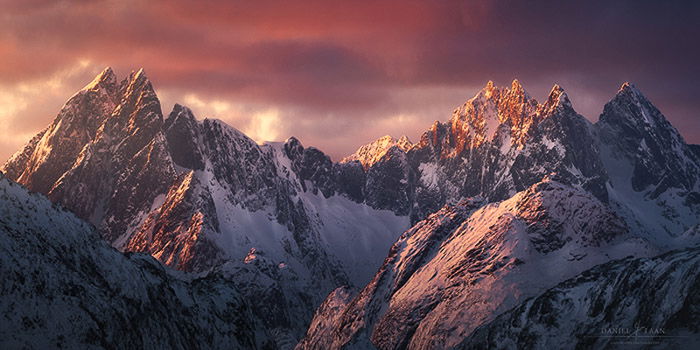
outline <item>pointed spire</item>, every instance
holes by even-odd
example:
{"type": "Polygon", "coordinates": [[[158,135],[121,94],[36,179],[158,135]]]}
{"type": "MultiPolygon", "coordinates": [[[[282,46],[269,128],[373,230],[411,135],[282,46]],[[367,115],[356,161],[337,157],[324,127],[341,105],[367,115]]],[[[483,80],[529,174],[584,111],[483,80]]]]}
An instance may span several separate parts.
{"type": "Polygon", "coordinates": [[[620,87],[618,91],[618,93],[626,91],[630,91],[639,92],[639,91],[633,83],[628,82],[624,82],[620,87]]]}
{"type": "Polygon", "coordinates": [[[605,105],[603,113],[600,119],[609,122],[623,118],[630,120],[635,124],[641,121],[648,124],[652,125],[660,123],[663,124],[669,124],[665,117],[641,91],[633,83],[625,82],[620,87],[615,96],[605,105]]]}
{"type": "Polygon", "coordinates": [[[560,110],[564,108],[573,108],[567,94],[562,87],[555,83],[548,96],[547,100],[541,108],[541,114],[546,116],[551,114],[557,110],[560,110]]]}
{"type": "Polygon", "coordinates": [[[152,85],[143,68],[141,68],[136,71],[132,71],[129,76],[129,77],[122,81],[120,88],[123,96],[136,93],[141,93],[141,91],[145,91],[149,94],[155,97],[155,92],[152,85]]]}
{"type": "Polygon", "coordinates": [[[522,85],[519,81],[518,79],[514,79],[511,84],[511,88],[509,92],[511,96],[515,95],[516,96],[522,96],[524,100],[530,100],[531,98],[522,85]]]}
{"type": "Polygon", "coordinates": [[[516,91],[520,92],[521,91],[525,92],[524,91],[524,89],[518,80],[519,79],[514,79],[511,84],[511,91],[515,92],[516,91]]]}
{"type": "Polygon", "coordinates": [[[629,100],[634,101],[634,103],[646,102],[650,103],[646,97],[642,93],[635,85],[629,82],[624,82],[620,87],[617,92],[615,96],[611,101],[620,100],[629,100]]]}
{"type": "Polygon", "coordinates": [[[489,98],[493,96],[495,91],[497,90],[493,81],[491,80],[489,80],[486,85],[481,91],[482,94],[487,98],[489,98]]]}
{"type": "Polygon", "coordinates": [[[554,103],[557,105],[567,106],[571,106],[571,103],[566,93],[562,87],[555,83],[550,92],[547,103],[554,103]]]}
{"type": "Polygon", "coordinates": [[[186,106],[181,105],[176,103],[168,116],[165,121],[164,128],[166,129],[178,120],[184,118],[190,122],[196,123],[196,119],[191,109],[186,106]]]}
{"type": "Polygon", "coordinates": [[[135,83],[148,82],[149,80],[143,68],[140,68],[136,71],[131,73],[128,80],[133,83],[135,83]]]}
{"type": "Polygon", "coordinates": [[[402,135],[398,140],[397,142],[404,142],[411,143],[410,139],[405,135],[402,135]]]}
{"type": "Polygon", "coordinates": [[[92,81],[83,88],[83,90],[88,90],[93,89],[97,87],[102,87],[113,86],[116,82],[116,76],[113,71],[111,67],[106,67],[103,71],[96,76],[92,81]]]}
{"type": "Polygon", "coordinates": [[[616,94],[615,98],[617,98],[623,96],[628,96],[637,99],[642,99],[646,100],[646,98],[637,87],[633,84],[629,82],[624,82],[620,87],[616,94]]]}

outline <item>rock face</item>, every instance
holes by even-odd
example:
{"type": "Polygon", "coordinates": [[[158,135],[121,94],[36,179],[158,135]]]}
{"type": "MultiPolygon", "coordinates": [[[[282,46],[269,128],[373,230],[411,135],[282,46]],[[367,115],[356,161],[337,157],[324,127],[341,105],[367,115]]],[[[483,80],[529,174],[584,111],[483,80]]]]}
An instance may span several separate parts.
{"type": "Polygon", "coordinates": [[[268,347],[270,337],[233,283],[217,273],[197,278],[164,267],[148,255],[118,252],[101,239],[93,227],[38,194],[32,194],[18,184],[9,181],[0,173],[0,277],[3,282],[0,291],[0,347],[8,349],[21,348],[160,348],[189,349],[194,348],[251,349],[268,347]]]}
{"type": "Polygon", "coordinates": [[[608,348],[650,347],[655,348],[695,348],[700,342],[700,322],[697,311],[700,306],[697,290],[700,286],[700,249],[696,247],[672,252],[650,259],[625,259],[598,266],[560,284],[535,297],[530,299],[479,328],[456,348],[465,349],[505,349],[608,348]]]}
{"type": "Polygon", "coordinates": [[[378,348],[383,349],[447,349],[456,346],[479,326],[528,298],[595,265],[632,254],[644,256],[654,254],[657,250],[627,230],[625,222],[611,211],[608,206],[587,192],[549,180],[537,184],[505,201],[479,207],[480,203],[464,202],[454,206],[447,206],[419,223],[402,235],[371,282],[353,298],[337,297],[348,291],[336,291],[318,311],[306,338],[299,344],[298,349],[378,348]],[[325,311],[329,302],[338,312],[334,314],[325,311]]]}

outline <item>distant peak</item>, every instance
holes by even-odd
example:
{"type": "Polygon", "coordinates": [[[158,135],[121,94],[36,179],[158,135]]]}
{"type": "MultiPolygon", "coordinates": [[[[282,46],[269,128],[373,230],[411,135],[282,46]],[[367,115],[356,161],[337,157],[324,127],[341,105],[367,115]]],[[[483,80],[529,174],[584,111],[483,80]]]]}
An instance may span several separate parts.
{"type": "Polygon", "coordinates": [[[294,137],[296,136],[292,136],[285,140],[285,143],[294,144],[301,144],[301,143],[298,138],[294,137]]]}
{"type": "Polygon", "coordinates": [[[396,152],[391,150],[395,148],[395,149],[403,153],[408,151],[413,145],[405,135],[398,139],[398,140],[390,135],[385,135],[373,141],[358,148],[356,152],[340,160],[341,163],[346,163],[354,161],[359,161],[365,169],[367,169],[379,161],[389,152],[396,152]]]}
{"type": "Polygon", "coordinates": [[[489,80],[486,85],[481,91],[481,94],[487,98],[489,98],[493,96],[494,95],[494,91],[497,89],[493,81],[491,80],[489,80]]]}
{"type": "Polygon", "coordinates": [[[514,79],[511,84],[511,90],[514,91],[519,91],[517,92],[523,91],[524,93],[524,89],[520,82],[519,83],[518,79],[514,79]]]}
{"type": "Polygon", "coordinates": [[[148,79],[144,69],[143,68],[140,68],[136,71],[131,73],[130,78],[131,81],[136,81],[143,80],[147,81],[148,79]]]}
{"type": "Polygon", "coordinates": [[[511,84],[511,86],[509,94],[512,96],[520,96],[525,100],[530,100],[531,98],[518,79],[514,79],[511,84]]]}
{"type": "Polygon", "coordinates": [[[634,96],[639,96],[643,97],[642,93],[640,91],[634,84],[629,82],[624,82],[620,87],[616,95],[624,95],[626,94],[634,96]]]}
{"type": "Polygon", "coordinates": [[[497,88],[496,87],[493,81],[491,80],[490,79],[482,90],[483,91],[488,92],[492,91],[497,88]]]}
{"type": "Polygon", "coordinates": [[[107,67],[97,75],[93,80],[93,81],[86,85],[83,89],[84,90],[94,89],[95,87],[108,85],[112,85],[116,83],[116,77],[111,67],[107,67]]]}
{"type": "Polygon", "coordinates": [[[190,108],[186,106],[182,105],[176,103],[174,106],[172,111],[168,119],[172,118],[170,117],[177,118],[183,116],[189,119],[195,120],[194,115],[190,108]]]}
{"type": "Polygon", "coordinates": [[[629,82],[624,82],[620,87],[615,96],[613,100],[620,99],[625,99],[629,100],[630,99],[636,101],[648,101],[648,100],[637,87],[633,84],[629,82]]]}
{"type": "Polygon", "coordinates": [[[558,84],[554,84],[549,94],[546,102],[543,107],[546,112],[550,113],[558,108],[565,107],[571,107],[571,103],[566,93],[562,87],[558,84]]]}
{"type": "Polygon", "coordinates": [[[623,91],[628,90],[632,90],[637,91],[637,90],[636,86],[632,83],[628,82],[624,82],[620,87],[618,91],[620,92],[623,91]]]}
{"type": "Polygon", "coordinates": [[[555,83],[550,92],[548,100],[553,100],[553,99],[560,102],[561,103],[565,102],[569,104],[570,104],[568,97],[568,96],[564,90],[560,85],[556,84],[555,83]]]}

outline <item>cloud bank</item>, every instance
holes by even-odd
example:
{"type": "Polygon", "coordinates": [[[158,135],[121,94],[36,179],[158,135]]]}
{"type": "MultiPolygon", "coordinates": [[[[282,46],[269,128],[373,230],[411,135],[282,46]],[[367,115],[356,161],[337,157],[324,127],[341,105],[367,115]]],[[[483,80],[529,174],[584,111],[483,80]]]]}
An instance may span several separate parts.
{"type": "Polygon", "coordinates": [[[159,93],[165,115],[175,102],[191,106],[198,118],[220,118],[258,140],[283,140],[292,135],[331,154],[336,160],[368,141],[385,134],[406,135],[414,140],[435,120],[448,120],[452,109],[470,97],[489,80],[505,86],[515,77],[540,101],[555,82],[567,89],[577,111],[594,121],[622,82],[632,81],[660,108],[690,143],[700,143],[700,124],[698,90],[700,51],[700,5],[696,2],[588,1],[583,4],[557,1],[516,2],[496,1],[465,2],[447,1],[370,1],[366,2],[312,1],[76,1],[4,1],[0,22],[0,158],[5,159],[54,118],[63,103],[105,66],[112,66],[120,77],[143,66],[159,93]]]}

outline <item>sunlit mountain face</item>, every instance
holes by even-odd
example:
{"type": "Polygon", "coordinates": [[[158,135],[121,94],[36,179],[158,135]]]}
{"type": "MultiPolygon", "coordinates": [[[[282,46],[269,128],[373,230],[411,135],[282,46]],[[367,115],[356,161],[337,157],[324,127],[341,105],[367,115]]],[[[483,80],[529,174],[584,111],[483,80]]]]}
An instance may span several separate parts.
{"type": "Polygon", "coordinates": [[[0,347],[10,349],[84,348],[211,349],[501,349],[695,348],[700,345],[700,298],[700,160],[693,74],[697,56],[697,4],[554,4],[385,2],[357,3],[143,3],[10,2],[0,20],[0,122],[0,272],[0,347]]]}

